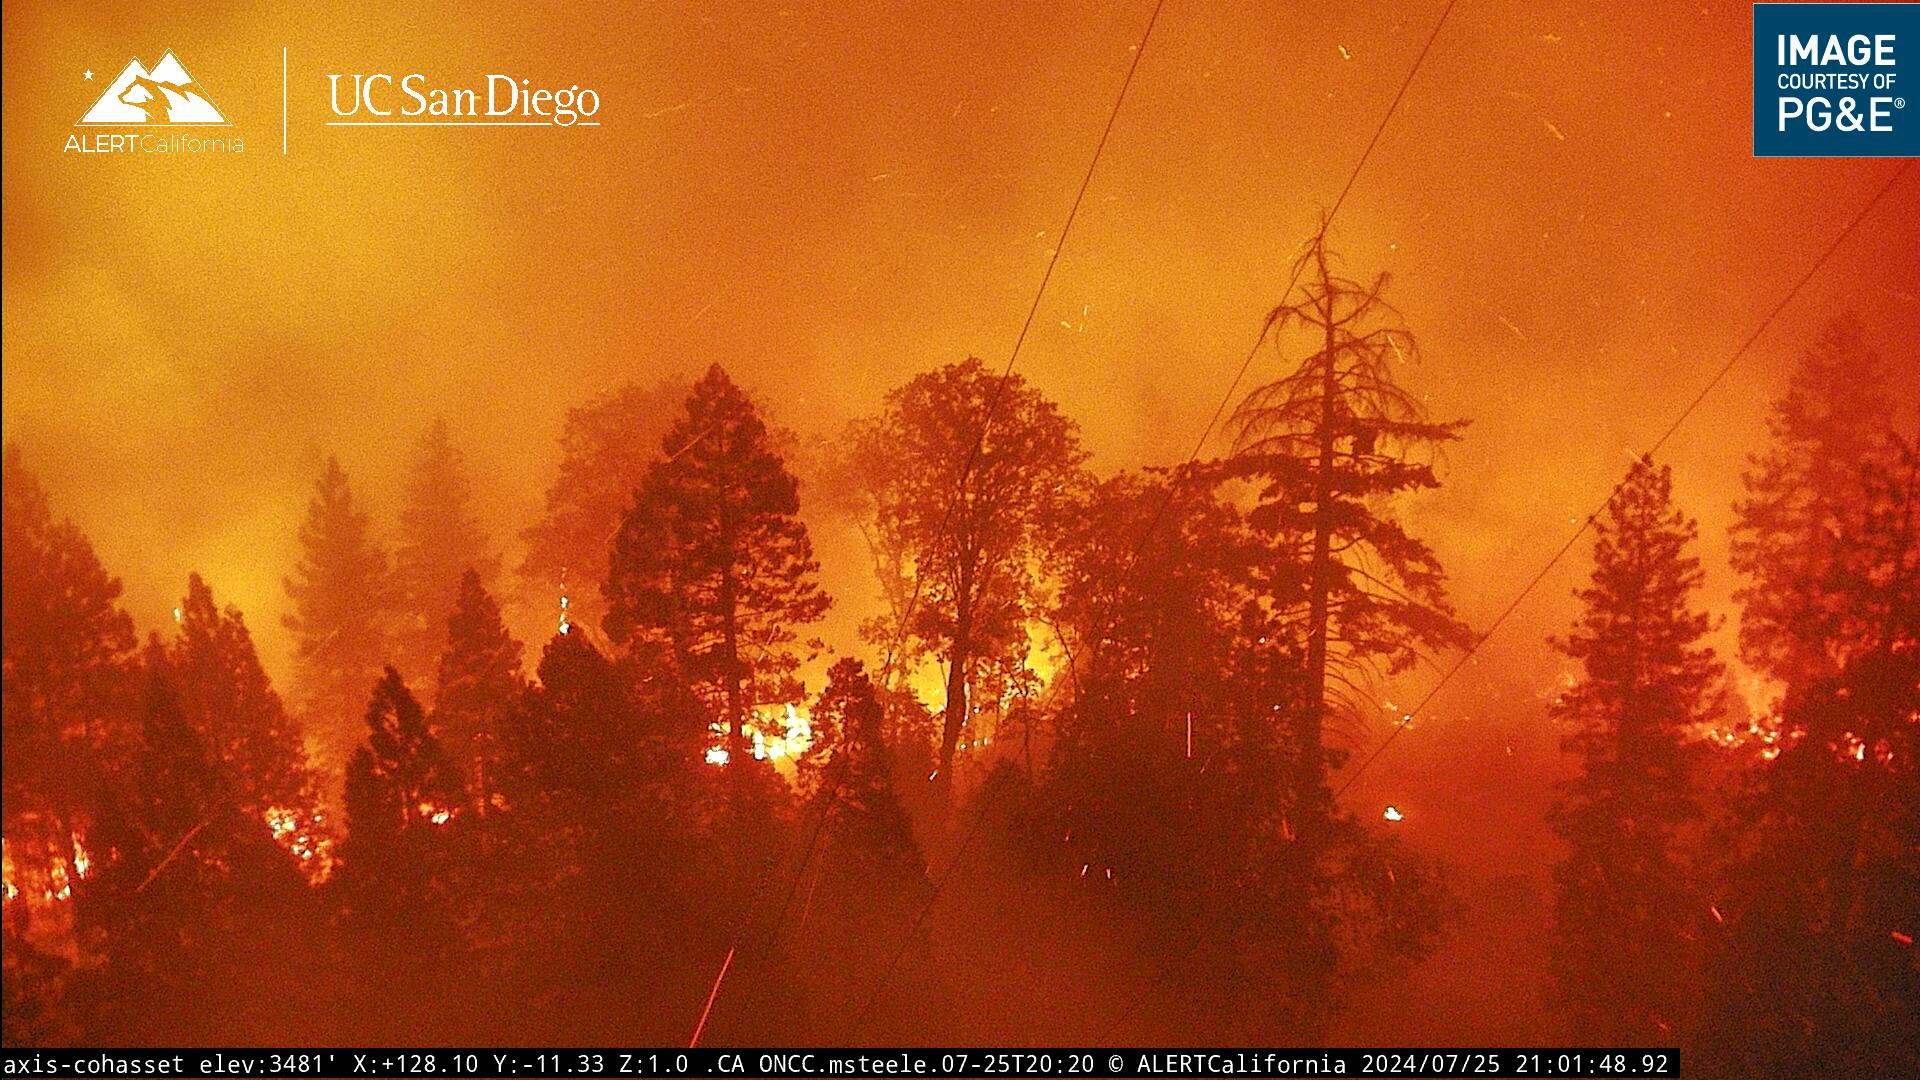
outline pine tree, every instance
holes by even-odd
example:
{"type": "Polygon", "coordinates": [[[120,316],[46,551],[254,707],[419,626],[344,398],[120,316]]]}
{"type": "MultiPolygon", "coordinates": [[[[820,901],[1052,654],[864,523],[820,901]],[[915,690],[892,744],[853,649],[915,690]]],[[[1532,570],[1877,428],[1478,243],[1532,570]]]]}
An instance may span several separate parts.
{"type": "Polygon", "coordinates": [[[567,597],[569,622],[601,630],[606,608],[597,587],[608,579],[608,559],[613,540],[633,502],[633,492],[641,486],[689,389],[684,380],[669,379],[652,386],[626,383],[568,411],[560,443],[563,458],[556,478],[547,491],[543,518],[523,533],[527,553],[518,574],[539,610],[552,611],[560,596],[567,597]]]}
{"type": "Polygon", "coordinates": [[[911,822],[897,794],[891,751],[884,736],[886,718],[872,681],[858,660],[842,657],[828,671],[827,684],[811,710],[810,723],[814,739],[798,763],[801,777],[830,818],[829,849],[895,873],[916,874],[922,870],[921,856],[913,837],[911,822]]]}
{"type": "Polygon", "coordinates": [[[632,782],[635,759],[645,746],[627,681],[613,662],[580,634],[556,635],[544,649],[538,670],[539,682],[514,720],[509,749],[522,776],[523,792],[563,804],[566,814],[616,812],[604,804],[632,782]]]}
{"type": "MultiPolygon", "coordinates": [[[[179,839],[203,835],[211,827],[223,833],[237,810],[230,774],[211,754],[186,713],[179,688],[180,677],[169,662],[166,649],[155,636],[148,648],[148,684],[142,720],[142,743],[130,789],[134,802],[134,819],[145,840],[145,870],[153,871],[179,839]]],[[[189,857],[176,881],[215,869],[201,864],[197,853],[211,849],[211,844],[193,850],[179,849],[189,857]]]]}
{"type": "Polygon", "coordinates": [[[263,670],[242,615],[235,607],[218,608],[208,584],[196,573],[189,576],[188,591],[179,609],[177,638],[167,647],[166,660],[179,688],[180,707],[212,759],[223,763],[237,786],[239,800],[255,818],[274,808],[308,817],[313,812],[313,786],[299,732],[263,670]]]}
{"type": "MultiPolygon", "coordinates": [[[[1294,268],[1300,287],[1270,312],[1263,330],[1285,354],[1291,334],[1304,354],[1285,378],[1251,392],[1232,415],[1236,451],[1228,461],[1202,469],[1217,481],[1254,486],[1245,524],[1262,553],[1242,582],[1258,599],[1242,610],[1227,670],[1231,687],[1217,717],[1222,797],[1200,794],[1213,843],[1245,854],[1208,863],[1198,871],[1235,924],[1253,924],[1286,975],[1281,1023],[1323,1024],[1337,995],[1336,968],[1364,947],[1389,956],[1417,956],[1431,944],[1442,895],[1431,872],[1379,834],[1377,826],[1356,822],[1335,807],[1327,776],[1343,756],[1328,746],[1328,731],[1354,739],[1376,714],[1374,678],[1403,672],[1431,651],[1465,645],[1471,637],[1446,597],[1444,570],[1430,547],[1390,516],[1394,499],[1439,487],[1432,462],[1465,422],[1432,422],[1419,400],[1399,385],[1395,367],[1419,360],[1419,343],[1386,298],[1387,274],[1364,281],[1338,274],[1323,230],[1312,238],[1294,268]],[[1276,926],[1248,913],[1266,910],[1288,913],[1276,926]]],[[[1266,976],[1241,968],[1222,982],[1229,987],[1266,976]]]]}
{"type": "Polygon", "coordinates": [[[357,741],[355,720],[364,706],[366,687],[378,679],[388,653],[392,591],[387,557],[371,533],[367,513],[357,508],[346,475],[336,459],[330,457],[299,535],[303,553],[295,575],[284,582],[296,609],[282,620],[295,637],[298,701],[312,731],[333,754],[357,741]]]}
{"type": "Polygon", "coordinates": [[[1553,718],[1572,729],[1563,746],[1581,757],[1582,773],[1566,785],[1549,819],[1570,850],[1555,870],[1557,928],[1552,959],[1562,999],[1573,1015],[1577,1038],[1598,1045],[1669,1044],[1691,1009],[1690,943],[1706,909],[1689,884],[1677,832],[1698,816],[1694,773],[1699,745],[1690,733],[1720,714],[1723,668],[1703,641],[1713,622],[1691,602],[1704,577],[1697,559],[1686,551],[1698,533],[1695,523],[1672,504],[1670,470],[1643,458],[1634,465],[1594,526],[1597,536],[1592,583],[1576,593],[1585,606],[1570,635],[1555,645],[1583,666],[1583,675],[1552,707],[1553,718]]]}
{"type": "MultiPolygon", "coordinates": [[[[83,845],[100,846],[93,834],[116,779],[127,772],[140,747],[140,682],[133,623],[118,603],[122,586],[100,563],[86,537],[71,521],[57,520],[43,487],[24,466],[20,448],[8,445],[3,456],[0,597],[4,628],[0,633],[0,830],[6,838],[10,888],[57,890],[72,888],[84,862],[83,845]],[[14,869],[31,868],[33,880],[14,879],[14,869]]],[[[15,978],[22,975],[56,998],[43,1002],[42,1023],[59,1028],[72,1015],[68,973],[60,972],[56,960],[74,945],[58,913],[38,927],[27,903],[8,903],[5,924],[9,1034],[15,1030],[15,978]],[[35,958],[42,947],[51,955],[35,958]]]]}
{"type": "Polygon", "coordinates": [[[943,796],[952,781],[954,754],[967,725],[981,667],[1008,657],[1024,661],[1027,620],[1035,608],[1038,585],[1034,572],[1050,517],[1086,484],[1077,426],[1017,374],[997,375],[973,358],[921,375],[889,393],[883,412],[849,428],[847,476],[864,492],[864,524],[892,611],[870,634],[885,643],[889,657],[937,654],[946,670],[946,691],[937,767],[943,796]]]}
{"type": "Polygon", "coordinates": [[[669,647],[683,672],[706,693],[727,734],[729,762],[740,767],[750,758],[745,728],[755,704],[791,700],[799,689],[792,676],[799,663],[796,628],[819,620],[831,602],[816,583],[818,569],[805,526],[798,517],[798,483],[771,446],[768,430],[751,402],[716,364],[696,386],[663,444],[666,456],[650,467],[614,542],[605,594],[611,607],[606,624],[614,640],[635,648],[669,647]]]}
{"type": "Polygon", "coordinates": [[[138,690],[135,630],[118,603],[122,586],[100,563],[84,535],[69,521],[56,521],[44,488],[24,466],[19,446],[7,446],[4,455],[4,546],[0,608],[3,612],[4,700],[4,811],[7,836],[20,838],[16,825],[22,813],[51,813],[64,818],[78,811],[86,800],[87,769],[74,759],[75,752],[110,763],[124,760],[137,740],[138,690]]]}
{"type": "Polygon", "coordinates": [[[1307,753],[1283,725],[1307,706],[1303,645],[1282,612],[1271,610],[1272,549],[1236,506],[1202,481],[1217,470],[1203,467],[1175,477],[1122,475],[1102,484],[1069,515],[1058,543],[1058,599],[1050,622],[1059,630],[1067,667],[1053,696],[1055,741],[1030,831],[1030,850],[1080,887],[1127,905],[1143,924],[1176,943],[1201,934],[1228,934],[1234,944],[1205,975],[1222,1042],[1277,1023],[1298,1032],[1316,1032],[1339,1007],[1342,967],[1419,958],[1435,940],[1443,895],[1429,868],[1371,827],[1335,813],[1320,782],[1301,785],[1307,753]]]}
{"type": "Polygon", "coordinates": [[[1716,1075],[1859,1076],[1920,1074],[1920,1053],[1911,1035],[1920,1023],[1920,971],[1912,945],[1920,930],[1920,646],[1920,447],[1896,440],[1891,466],[1865,462],[1855,496],[1833,507],[1835,530],[1822,589],[1834,612],[1844,613],[1842,645],[1813,655],[1847,658],[1835,674],[1789,687],[1779,714],[1772,760],[1758,765],[1751,789],[1736,805],[1726,845],[1731,856],[1715,902],[1724,922],[1710,928],[1709,994],[1698,1059],[1716,1075]]]}
{"type": "Polygon", "coordinates": [[[498,901],[510,922],[562,927],[589,936],[597,948],[623,950],[655,920],[675,919],[725,900],[710,888],[714,868],[729,857],[710,841],[709,769],[700,763],[708,721],[698,702],[662,686],[668,678],[649,679],[602,654],[582,633],[556,634],[543,651],[537,679],[507,720],[502,742],[501,786],[506,808],[485,821],[500,850],[498,901]]]}
{"type": "Polygon", "coordinates": [[[1885,363],[1866,343],[1860,322],[1848,315],[1828,322],[1811,348],[1801,353],[1786,395],[1775,402],[1768,423],[1772,445],[1753,459],[1744,479],[1747,497],[1736,503],[1729,561],[1749,583],[1734,596],[1742,606],[1740,636],[1742,659],[1787,687],[1804,686],[1837,673],[1849,657],[1869,645],[1876,631],[1872,613],[1856,606],[1861,597],[1837,589],[1830,573],[1843,541],[1844,514],[1864,501],[1862,466],[1890,467],[1894,459],[1893,410],[1885,363]]]}
{"type": "Polygon", "coordinates": [[[1330,717],[1366,718],[1364,679],[1377,668],[1393,674],[1410,668],[1425,651],[1465,644],[1469,636],[1446,599],[1444,572],[1430,548],[1381,511],[1381,500],[1439,487],[1430,459],[1440,445],[1457,438],[1464,422],[1431,422],[1419,401],[1398,385],[1392,366],[1418,361],[1418,344],[1383,297],[1390,278],[1382,273],[1367,283],[1335,273],[1322,229],[1299,257],[1300,290],[1269,313],[1266,326],[1280,346],[1284,332],[1297,327],[1309,352],[1286,378],[1253,391],[1235,411],[1236,453],[1222,475],[1250,480],[1260,487],[1248,523],[1265,538],[1273,554],[1264,588],[1288,635],[1302,644],[1307,704],[1295,720],[1303,794],[1326,783],[1325,728],[1330,717]]]}
{"type": "Polygon", "coordinates": [[[179,674],[169,667],[167,650],[156,635],[147,648],[147,681],[138,748],[124,775],[116,776],[88,835],[93,865],[74,891],[81,936],[99,966],[89,965],[80,997],[88,1003],[89,1036],[114,1041],[147,1041],[159,1034],[218,1029],[220,1015],[254,1005],[251,995],[228,995],[220,989],[242,979],[260,982],[262,952],[252,947],[267,926],[271,937],[285,939],[288,920],[305,890],[286,853],[274,844],[263,821],[243,808],[230,771],[212,756],[183,708],[179,674]]]}
{"type": "Polygon", "coordinates": [[[505,723],[525,689],[521,644],[509,635],[496,602],[483,586],[479,573],[469,568],[460,580],[458,597],[447,623],[445,646],[439,660],[434,720],[440,739],[457,765],[465,772],[480,812],[484,814],[500,790],[501,739],[505,723]]]}
{"type": "Polygon", "coordinates": [[[443,887],[452,843],[448,838],[462,807],[460,779],[450,759],[432,733],[423,710],[395,669],[388,667],[376,685],[365,715],[369,737],[348,762],[345,791],[348,837],[342,846],[338,876],[351,915],[367,930],[416,941],[427,949],[446,945],[452,932],[451,911],[443,887]]]}
{"type": "Polygon", "coordinates": [[[472,488],[463,454],[452,444],[445,419],[436,419],[420,442],[409,472],[394,562],[394,586],[398,612],[395,640],[396,666],[417,685],[432,684],[431,677],[444,644],[444,621],[461,590],[463,574],[476,571],[483,586],[491,590],[498,578],[500,559],[473,513],[472,488]]]}
{"type": "Polygon", "coordinates": [[[1141,896],[1143,908],[1167,911],[1210,910],[1236,896],[1250,876],[1240,857],[1257,849],[1263,807],[1274,809],[1289,797],[1282,775],[1254,775],[1255,764],[1285,747],[1271,732],[1273,693],[1243,651],[1245,618],[1256,609],[1252,570],[1261,552],[1239,513],[1201,487],[1170,501],[1169,478],[1122,475],[1099,485],[1068,520],[1059,541],[1058,598],[1052,614],[1067,653],[1065,687],[1054,716],[1058,737],[1048,771],[1049,803],[1064,810],[1046,832],[1068,871],[1126,867],[1129,896],[1141,896]],[[1245,742],[1232,735],[1242,712],[1256,719],[1261,736],[1245,742]],[[1231,820],[1212,812],[1231,801],[1250,812],[1231,820]],[[1150,522],[1156,528],[1150,545],[1138,543],[1150,522]]]}

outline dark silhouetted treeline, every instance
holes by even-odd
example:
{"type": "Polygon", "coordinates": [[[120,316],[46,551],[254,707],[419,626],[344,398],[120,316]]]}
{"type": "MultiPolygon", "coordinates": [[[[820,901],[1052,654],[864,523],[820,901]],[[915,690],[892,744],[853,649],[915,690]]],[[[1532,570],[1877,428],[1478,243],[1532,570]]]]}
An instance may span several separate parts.
{"type": "MultiPolygon", "coordinates": [[[[430,426],[410,467],[393,547],[330,459],[285,566],[296,669],[284,701],[261,667],[245,619],[194,573],[170,627],[142,642],[87,539],[60,518],[16,446],[5,457],[5,1035],[7,1043],[676,1043],[687,1039],[726,962],[702,1039],[715,1043],[1315,1042],[1354,993],[1430,954],[1456,908],[1438,864],[1335,796],[1353,750],[1371,745],[1386,680],[1472,645],[1434,550],[1395,510],[1406,495],[1445,498],[1436,462],[1466,423],[1432,418],[1399,375],[1422,354],[1381,276],[1348,277],[1318,237],[1265,326],[1289,373],[1239,403],[1229,454],[1180,467],[1093,475],[1074,420],[1025,379],[966,359],[896,386],[799,478],[797,441],[718,365],[691,381],[613,390],[568,415],[559,474],[511,576],[473,504],[473,482],[444,422],[430,426]],[[815,630],[829,607],[803,510],[850,515],[868,541],[881,604],[857,641],[822,643],[815,630]],[[542,641],[516,641],[514,610],[543,612],[542,641]]],[[[1551,1019],[1541,1036],[1595,1044],[1682,1045],[1688,1068],[1715,1075],[1920,1075],[1920,784],[1920,454],[1898,428],[1899,374],[1840,319],[1803,356],[1735,508],[1741,664],[1769,688],[1735,727],[1727,660],[1713,654],[1694,524],[1664,464],[1637,461],[1600,517],[1579,619],[1555,645],[1580,672],[1549,709],[1576,769],[1548,819],[1565,848],[1554,874],[1551,1019]]]]}

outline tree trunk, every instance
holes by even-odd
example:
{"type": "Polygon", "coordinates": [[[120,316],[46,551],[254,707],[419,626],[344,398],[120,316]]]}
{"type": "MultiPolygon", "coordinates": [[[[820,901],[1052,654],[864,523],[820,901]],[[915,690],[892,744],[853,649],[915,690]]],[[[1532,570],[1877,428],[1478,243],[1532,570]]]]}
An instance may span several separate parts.
{"type": "MultiPolygon", "coordinates": [[[[1321,413],[1318,426],[1319,452],[1315,478],[1314,542],[1310,570],[1310,599],[1308,652],[1309,700],[1301,726],[1303,780],[1316,787],[1325,781],[1323,740],[1327,676],[1333,521],[1332,504],[1338,416],[1335,405],[1339,390],[1336,365],[1336,335],[1331,288],[1324,288],[1330,277],[1323,246],[1315,249],[1325,297],[1322,315],[1325,325],[1323,356],[1321,413]]],[[[1303,787],[1302,796],[1312,789],[1303,787]]]]}
{"type": "Polygon", "coordinates": [[[940,802],[944,806],[952,790],[954,756],[958,740],[967,716],[967,670],[971,662],[970,651],[973,615],[973,602],[970,594],[973,576],[969,568],[962,568],[956,610],[955,633],[949,657],[941,748],[938,767],[940,802]]]}
{"type": "Polygon", "coordinates": [[[736,609],[736,588],[733,569],[730,565],[723,570],[719,594],[723,625],[723,661],[725,673],[728,719],[728,766],[737,770],[743,766],[748,749],[744,730],[745,706],[738,652],[738,623],[736,609]]]}

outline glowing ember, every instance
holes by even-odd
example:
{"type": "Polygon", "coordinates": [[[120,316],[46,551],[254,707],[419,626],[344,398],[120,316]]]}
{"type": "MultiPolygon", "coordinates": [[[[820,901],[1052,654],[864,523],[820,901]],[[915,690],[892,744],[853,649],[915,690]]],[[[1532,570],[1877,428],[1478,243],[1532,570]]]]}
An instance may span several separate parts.
{"type": "Polygon", "coordinates": [[[1404,814],[1395,806],[1389,805],[1385,807],[1382,815],[1385,820],[1391,822],[1398,822],[1403,820],[1404,814]]]}
{"type": "Polygon", "coordinates": [[[1913,944],[1913,936],[1897,930],[1890,933],[1891,938],[1900,944],[1910,946],[1913,944]]]}

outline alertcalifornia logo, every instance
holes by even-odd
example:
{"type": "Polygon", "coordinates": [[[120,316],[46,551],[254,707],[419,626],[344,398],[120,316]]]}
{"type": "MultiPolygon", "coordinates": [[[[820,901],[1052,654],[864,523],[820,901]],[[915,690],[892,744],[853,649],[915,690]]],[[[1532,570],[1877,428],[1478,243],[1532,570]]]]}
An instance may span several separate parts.
{"type": "MultiPolygon", "coordinates": [[[[186,68],[173,51],[167,49],[150,69],[136,56],[103,88],[74,126],[79,129],[125,128],[136,129],[181,129],[230,128],[230,122],[206,88],[186,68]]],[[[243,153],[243,141],[235,135],[213,132],[152,130],[120,132],[78,131],[68,136],[64,150],[70,153],[103,153],[116,154],[243,153]]],[[[81,73],[82,83],[96,83],[96,74],[90,67],[81,73]]]]}

